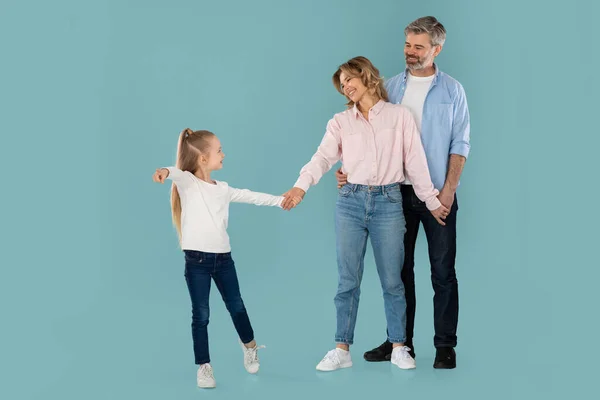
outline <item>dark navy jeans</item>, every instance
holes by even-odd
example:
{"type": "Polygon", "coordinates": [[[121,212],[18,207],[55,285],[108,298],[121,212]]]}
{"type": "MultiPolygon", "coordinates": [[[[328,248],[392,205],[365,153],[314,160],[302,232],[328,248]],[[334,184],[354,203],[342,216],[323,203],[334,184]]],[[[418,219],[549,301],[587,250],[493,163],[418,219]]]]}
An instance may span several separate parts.
{"type": "Polygon", "coordinates": [[[212,281],[213,279],[230,314],[241,341],[246,344],[254,340],[254,333],[244,304],[241,295],[235,265],[230,253],[215,254],[189,250],[185,250],[185,276],[192,304],[192,334],[195,359],[195,363],[199,365],[210,362],[207,326],[209,322],[210,311],[209,306],[209,295],[212,281]]]}

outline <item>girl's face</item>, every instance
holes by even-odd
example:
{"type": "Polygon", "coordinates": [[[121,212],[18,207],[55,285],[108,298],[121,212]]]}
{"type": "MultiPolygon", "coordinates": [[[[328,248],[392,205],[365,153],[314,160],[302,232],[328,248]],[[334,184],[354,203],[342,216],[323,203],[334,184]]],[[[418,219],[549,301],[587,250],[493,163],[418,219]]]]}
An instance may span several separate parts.
{"type": "Polygon", "coordinates": [[[221,144],[219,140],[216,136],[209,139],[210,144],[207,152],[200,157],[200,161],[202,164],[202,166],[210,171],[216,170],[220,170],[223,166],[223,160],[225,156],[222,150],[221,144]]]}

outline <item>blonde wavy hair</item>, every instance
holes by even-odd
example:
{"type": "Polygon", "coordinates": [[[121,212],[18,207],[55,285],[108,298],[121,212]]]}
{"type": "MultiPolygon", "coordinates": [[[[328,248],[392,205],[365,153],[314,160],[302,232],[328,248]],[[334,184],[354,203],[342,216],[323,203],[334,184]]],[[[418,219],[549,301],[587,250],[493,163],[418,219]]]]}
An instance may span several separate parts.
{"type": "MultiPolygon", "coordinates": [[[[334,87],[343,95],[345,96],[342,87],[340,76],[342,72],[351,78],[360,77],[361,81],[370,92],[377,97],[378,100],[389,101],[387,90],[385,89],[384,80],[380,75],[379,70],[372,64],[370,60],[363,56],[359,56],[351,59],[338,67],[337,71],[333,75],[332,79],[334,87]]],[[[351,109],[354,105],[353,100],[348,99],[347,107],[351,109]]]]}
{"type": "MultiPolygon", "coordinates": [[[[176,167],[183,171],[188,171],[194,174],[196,173],[199,165],[198,159],[201,155],[206,153],[210,145],[209,139],[215,136],[215,134],[205,130],[193,131],[187,127],[180,134],[177,148],[176,163],[176,167]]],[[[173,182],[171,189],[171,198],[172,220],[181,242],[181,216],[182,210],[180,197],[176,186],[173,182]]]]}

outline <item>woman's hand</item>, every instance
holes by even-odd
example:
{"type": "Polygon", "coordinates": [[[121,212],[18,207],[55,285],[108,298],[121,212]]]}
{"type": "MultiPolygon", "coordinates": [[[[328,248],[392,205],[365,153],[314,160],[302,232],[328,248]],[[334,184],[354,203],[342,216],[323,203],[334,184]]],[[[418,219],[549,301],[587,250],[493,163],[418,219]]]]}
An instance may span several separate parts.
{"type": "Polygon", "coordinates": [[[284,200],[281,207],[285,210],[289,210],[295,207],[301,202],[305,195],[305,191],[299,188],[295,187],[283,194],[284,200]]]}
{"type": "Polygon", "coordinates": [[[347,177],[348,175],[343,173],[341,168],[336,171],[335,175],[337,182],[338,189],[339,189],[346,184],[347,184],[347,177]]]}
{"type": "Polygon", "coordinates": [[[440,206],[440,207],[434,210],[430,210],[431,214],[433,215],[440,225],[444,226],[446,225],[444,221],[443,220],[447,217],[449,213],[449,209],[447,208],[443,205],[440,206]]]}

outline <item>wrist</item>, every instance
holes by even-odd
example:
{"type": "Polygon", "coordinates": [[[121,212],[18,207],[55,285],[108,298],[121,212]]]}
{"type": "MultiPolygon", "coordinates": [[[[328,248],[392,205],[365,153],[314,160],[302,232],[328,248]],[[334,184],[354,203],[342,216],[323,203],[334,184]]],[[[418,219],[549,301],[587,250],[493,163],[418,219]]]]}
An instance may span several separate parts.
{"type": "Polygon", "coordinates": [[[300,196],[304,196],[306,193],[306,191],[302,188],[297,186],[293,187],[296,189],[300,196]]]}
{"type": "Polygon", "coordinates": [[[449,192],[453,194],[455,193],[457,189],[457,185],[453,185],[447,182],[443,185],[442,191],[447,192],[449,192]]]}

